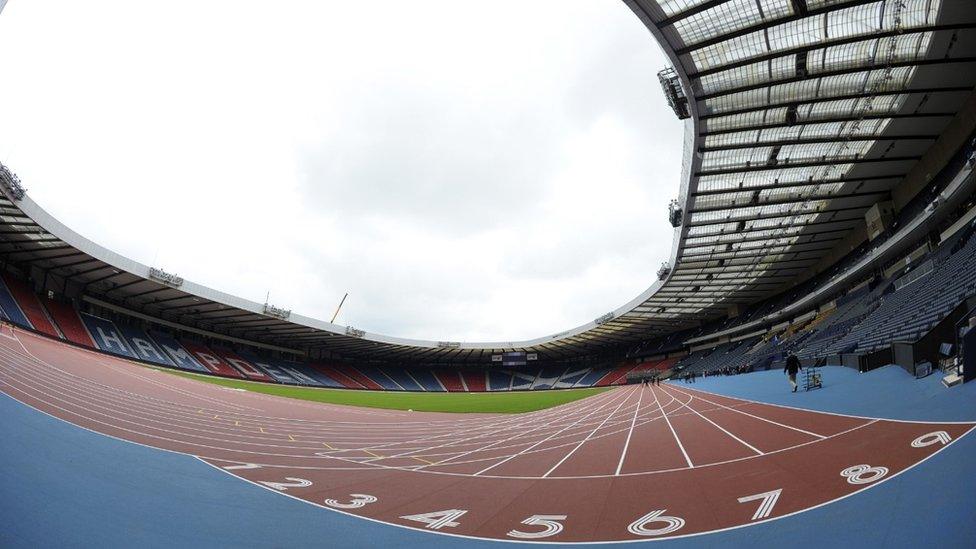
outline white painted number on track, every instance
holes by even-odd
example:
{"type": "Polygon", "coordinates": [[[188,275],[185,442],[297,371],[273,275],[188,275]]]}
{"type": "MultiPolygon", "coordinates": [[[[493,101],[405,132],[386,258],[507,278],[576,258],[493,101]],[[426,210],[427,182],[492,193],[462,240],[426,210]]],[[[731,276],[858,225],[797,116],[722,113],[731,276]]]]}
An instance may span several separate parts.
{"type": "Polygon", "coordinates": [[[864,484],[868,484],[880,479],[887,475],[888,471],[887,467],[874,467],[864,464],[845,468],[839,475],[846,478],[848,483],[856,485],[864,484]]]}
{"type": "Polygon", "coordinates": [[[467,510],[451,509],[447,510],[411,515],[400,516],[402,519],[425,523],[425,528],[437,530],[446,527],[456,527],[460,524],[455,520],[467,513],[467,510]]]}
{"type": "Polygon", "coordinates": [[[374,496],[365,494],[350,494],[351,500],[347,503],[343,503],[333,499],[326,499],[323,503],[327,506],[339,509],[352,509],[361,508],[368,504],[376,502],[379,499],[374,496]]]}
{"type": "Polygon", "coordinates": [[[752,517],[753,521],[767,518],[771,513],[782,492],[781,488],[767,492],[738,498],[738,502],[744,503],[761,500],[759,507],[752,517]]]}
{"type": "Polygon", "coordinates": [[[664,516],[666,509],[653,511],[636,520],[628,526],[628,531],[635,535],[644,536],[659,536],[672,533],[682,528],[685,524],[684,519],[678,517],[664,516]],[[658,523],[665,523],[665,526],[660,528],[646,528],[647,524],[658,523]]]}
{"type": "Polygon", "coordinates": [[[915,448],[920,448],[932,445],[938,443],[945,445],[949,443],[952,439],[948,433],[944,431],[938,431],[930,433],[921,436],[912,441],[911,446],[915,448]]]}
{"type": "Polygon", "coordinates": [[[542,531],[529,533],[516,530],[512,530],[506,534],[511,537],[523,539],[536,539],[548,537],[558,534],[563,530],[564,526],[559,522],[566,519],[567,515],[534,515],[522,521],[523,525],[540,526],[544,528],[542,531]]]}
{"type": "Polygon", "coordinates": [[[314,483],[305,479],[290,477],[285,477],[285,480],[292,482],[258,481],[262,484],[279,491],[287,491],[288,488],[301,488],[310,486],[314,483]]]}
{"type": "Polygon", "coordinates": [[[261,465],[253,464],[247,463],[249,464],[244,464],[228,466],[224,466],[223,469],[228,470],[236,470],[253,469],[257,469],[261,468],[261,465]]]}

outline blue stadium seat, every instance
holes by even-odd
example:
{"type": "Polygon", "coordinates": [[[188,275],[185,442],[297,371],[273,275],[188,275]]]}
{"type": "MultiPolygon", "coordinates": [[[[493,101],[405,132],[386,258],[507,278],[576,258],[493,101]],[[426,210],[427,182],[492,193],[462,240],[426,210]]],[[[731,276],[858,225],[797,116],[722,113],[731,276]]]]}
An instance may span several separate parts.
{"type": "Polygon", "coordinates": [[[141,359],[146,361],[173,367],[175,367],[175,363],[155,341],[141,329],[130,325],[120,324],[118,328],[128,344],[130,349],[141,359]]]}
{"type": "Polygon", "coordinates": [[[113,322],[109,320],[94,316],[87,313],[81,313],[81,318],[99,349],[116,354],[133,358],[139,358],[131,349],[113,322]]]}
{"type": "Polygon", "coordinates": [[[425,369],[410,369],[409,371],[412,378],[418,382],[424,390],[434,392],[441,392],[446,391],[440,383],[430,371],[425,369]]]}

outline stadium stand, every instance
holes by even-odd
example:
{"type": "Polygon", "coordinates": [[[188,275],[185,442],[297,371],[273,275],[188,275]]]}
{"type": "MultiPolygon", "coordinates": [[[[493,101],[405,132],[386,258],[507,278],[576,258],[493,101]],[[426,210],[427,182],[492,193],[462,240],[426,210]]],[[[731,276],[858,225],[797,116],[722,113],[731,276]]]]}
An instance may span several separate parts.
{"type": "Polygon", "coordinates": [[[512,376],[511,389],[516,390],[529,390],[538,376],[538,373],[534,371],[532,372],[512,371],[512,376]]]}
{"type": "Polygon", "coordinates": [[[271,376],[276,382],[284,384],[289,384],[319,386],[324,386],[321,382],[304,374],[299,373],[290,368],[286,368],[278,365],[276,361],[269,359],[264,359],[256,355],[245,350],[240,350],[239,355],[257,368],[271,376]]]}
{"type": "Polygon", "coordinates": [[[596,386],[598,382],[609,374],[611,370],[608,368],[593,368],[577,382],[576,386],[579,387],[596,386]]]}
{"type": "Polygon", "coordinates": [[[209,372],[209,370],[205,367],[172,336],[162,331],[154,330],[147,332],[152,339],[166,354],[178,368],[198,372],[209,372]]]}
{"type": "Polygon", "coordinates": [[[464,384],[468,391],[475,392],[483,392],[487,391],[487,380],[485,371],[474,371],[466,370],[461,372],[464,384]]]}
{"type": "Polygon", "coordinates": [[[85,313],[81,313],[80,317],[90,333],[99,349],[116,354],[133,358],[138,358],[136,354],[132,351],[113,322],[109,320],[85,313]]]}
{"type": "Polygon", "coordinates": [[[353,389],[361,389],[366,388],[363,384],[334,367],[330,365],[312,362],[311,365],[314,369],[323,375],[340,383],[343,387],[353,389]]]}
{"type": "Polygon", "coordinates": [[[28,327],[33,328],[26,315],[23,311],[6,284],[0,278],[0,308],[5,318],[17,324],[28,327]]]}
{"type": "Polygon", "coordinates": [[[420,384],[423,390],[433,392],[444,392],[446,389],[431,371],[421,368],[407,370],[409,375],[420,384]]]}
{"type": "Polygon", "coordinates": [[[552,387],[557,388],[571,388],[581,381],[583,378],[590,370],[589,368],[576,369],[569,367],[552,387]]]}
{"type": "Polygon", "coordinates": [[[38,296],[22,281],[8,274],[4,274],[3,280],[9,293],[14,299],[29,323],[33,328],[53,337],[60,338],[61,334],[54,325],[38,296]]]}
{"type": "Polygon", "coordinates": [[[466,390],[460,375],[457,371],[444,369],[435,369],[433,372],[434,376],[438,379],[443,387],[450,392],[463,392],[466,390]]]}
{"type": "Polygon", "coordinates": [[[152,338],[141,329],[131,325],[119,324],[118,328],[123,337],[128,344],[129,348],[141,359],[148,362],[152,362],[173,367],[177,366],[166,354],[166,353],[152,338]]]}
{"type": "Polygon", "coordinates": [[[362,387],[373,390],[383,390],[384,387],[364,374],[355,367],[349,365],[336,363],[332,366],[346,377],[355,381],[362,387]]]}
{"type": "Polygon", "coordinates": [[[625,383],[627,374],[639,366],[631,363],[630,364],[620,365],[613,368],[592,385],[599,386],[607,386],[625,383]]]}
{"type": "Polygon", "coordinates": [[[46,300],[46,307],[65,338],[77,344],[91,348],[95,347],[94,342],[81,320],[77,311],[69,304],[54,300],[46,300]]]}
{"type": "Polygon", "coordinates": [[[535,390],[552,388],[566,371],[566,367],[561,365],[556,366],[543,367],[539,372],[531,387],[531,388],[535,390]]]}
{"type": "Polygon", "coordinates": [[[377,367],[378,370],[387,377],[395,382],[401,389],[409,391],[422,391],[424,390],[417,381],[411,377],[407,370],[394,366],[392,367],[389,366],[385,367],[377,367]]]}
{"type": "Polygon", "coordinates": [[[355,367],[361,374],[374,382],[379,387],[386,390],[403,390],[403,387],[391,378],[385,374],[379,368],[369,365],[360,364],[355,367]]]}
{"type": "Polygon", "coordinates": [[[897,343],[916,345],[947,322],[958,322],[958,309],[976,294],[976,239],[972,238],[976,221],[976,205],[972,197],[954,206],[952,214],[920,232],[917,219],[931,214],[935,203],[967,177],[972,181],[971,146],[961,151],[933,180],[932,186],[910,200],[875,239],[857,244],[831,266],[769,298],[741,307],[741,313],[641,341],[616,354],[582,358],[584,362],[568,363],[551,359],[506,366],[437,363],[433,366],[377,361],[365,362],[338,357],[327,359],[283,360],[273,347],[250,347],[247,341],[196,331],[194,341],[172,336],[173,324],[157,326],[151,316],[130,317],[123,308],[107,307],[96,299],[73,299],[74,304],[34,294],[35,283],[25,282],[19,274],[27,270],[4,271],[0,283],[0,311],[7,320],[53,337],[65,338],[77,344],[163,366],[267,382],[325,387],[401,391],[487,391],[538,390],[617,385],[644,376],[728,373],[780,367],[787,354],[795,351],[806,364],[843,363],[842,356],[874,356],[872,366],[897,343]],[[895,250],[865,270],[865,259],[889,249],[895,250]]]}
{"type": "Polygon", "coordinates": [[[496,370],[492,369],[488,371],[488,390],[493,391],[506,391],[511,389],[513,380],[513,376],[511,372],[496,370]]]}
{"type": "Polygon", "coordinates": [[[202,344],[187,340],[182,340],[181,343],[183,347],[193,355],[196,360],[207,368],[211,372],[215,374],[227,377],[244,378],[243,374],[222,360],[219,355],[206,346],[202,344]]]}
{"type": "Polygon", "coordinates": [[[231,350],[226,348],[214,347],[213,349],[225,363],[229,364],[249,379],[268,382],[276,380],[272,376],[258,368],[242,357],[231,350]]]}
{"type": "Polygon", "coordinates": [[[280,360],[273,360],[269,362],[305,384],[334,388],[344,388],[342,384],[309,365],[305,363],[280,360]]]}

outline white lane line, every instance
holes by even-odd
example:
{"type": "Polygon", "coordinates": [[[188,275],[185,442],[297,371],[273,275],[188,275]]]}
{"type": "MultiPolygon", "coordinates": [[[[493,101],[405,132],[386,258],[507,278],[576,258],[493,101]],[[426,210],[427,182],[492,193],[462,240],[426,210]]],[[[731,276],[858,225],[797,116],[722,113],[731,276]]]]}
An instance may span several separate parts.
{"type": "MultiPolygon", "coordinates": [[[[271,416],[249,415],[239,413],[243,417],[258,418],[262,420],[282,420],[290,422],[334,424],[354,426],[358,429],[370,427],[382,428],[408,424],[418,426],[468,423],[470,425],[476,422],[490,422],[497,419],[497,414],[487,417],[467,419],[449,419],[433,421],[383,422],[336,421],[320,420],[311,420],[295,418],[278,418],[271,416]]],[[[10,347],[0,346],[0,349],[4,349],[23,359],[28,360],[66,375],[75,378],[91,383],[98,383],[90,379],[67,372],[36,356],[18,339],[18,343],[28,354],[24,354],[10,347]]],[[[143,366],[118,357],[111,357],[92,350],[79,348],[74,350],[84,353],[86,359],[95,363],[85,365],[100,368],[110,365],[101,360],[107,358],[116,361],[111,365],[113,370],[119,365],[132,365],[143,366]]],[[[589,399],[585,398],[578,401],[567,403],[547,409],[517,415],[530,416],[557,410],[561,408],[568,409],[589,399]]],[[[315,403],[322,408],[340,408],[344,411],[360,413],[360,409],[338,405],[329,405],[322,403],[315,403]]],[[[230,403],[207,396],[190,394],[197,398],[203,398],[236,407],[257,410],[259,409],[230,403]]],[[[46,343],[58,344],[27,332],[26,335],[41,339],[46,343]]],[[[124,390],[112,386],[97,384],[103,387],[120,391],[124,390]]],[[[249,396],[256,397],[269,396],[250,392],[249,396]]],[[[292,404],[305,404],[300,401],[292,404]]],[[[172,378],[179,381],[183,378],[172,378]]]]}
{"type": "MultiPolygon", "coordinates": [[[[400,453],[385,457],[366,459],[363,463],[385,459],[407,457],[418,452],[425,453],[431,450],[447,447],[456,446],[461,443],[515,430],[519,431],[516,435],[505,440],[522,436],[528,433],[523,429],[538,424],[542,426],[548,425],[551,419],[539,417],[527,418],[518,415],[514,418],[505,420],[491,426],[491,429],[466,438],[450,440],[442,444],[400,453]],[[505,426],[497,429],[493,427],[504,424],[505,426]]],[[[582,407],[578,410],[574,410],[568,416],[585,411],[588,407],[582,407]]],[[[604,400],[613,400],[604,398],[588,402],[595,406],[596,402],[604,400]]],[[[488,446],[501,442],[496,439],[488,446]]],[[[527,432],[533,432],[539,427],[535,427],[527,432]]],[[[464,431],[460,431],[455,434],[464,434],[464,431]]],[[[423,439],[408,442],[419,442],[423,439]]],[[[603,408],[604,404],[596,409],[603,408]]]]}
{"type": "MultiPolygon", "coordinates": [[[[145,400],[156,401],[162,404],[184,408],[196,408],[196,406],[148,397],[144,395],[97,383],[91,380],[68,373],[38,359],[15,353],[15,356],[10,359],[13,364],[32,366],[36,363],[64,375],[66,379],[76,379],[80,382],[91,385],[91,390],[112,396],[113,400],[117,398],[119,394],[132,396],[141,402],[145,400]]],[[[533,413],[528,414],[514,414],[507,417],[497,415],[490,419],[494,419],[494,423],[484,425],[472,426],[470,430],[479,429],[490,429],[501,423],[527,419],[544,417],[533,413]]],[[[309,426],[316,433],[341,427],[347,430],[354,426],[358,432],[364,425],[348,422],[336,422],[335,427],[317,428],[309,426]]],[[[450,431],[439,434],[427,435],[423,440],[456,434],[463,432],[458,430],[465,428],[460,425],[452,425],[450,431]]],[[[258,418],[265,419],[265,416],[254,416],[220,410],[221,415],[231,414],[243,421],[247,421],[251,418],[258,418]]],[[[571,411],[573,408],[555,407],[544,411],[548,415],[571,411]]],[[[592,399],[582,399],[572,404],[579,408],[585,409],[592,399]]],[[[397,427],[397,423],[388,423],[386,424],[367,424],[378,427],[382,425],[388,429],[397,427]]],[[[284,425],[289,429],[301,429],[305,428],[286,421],[284,425]]],[[[609,395],[600,393],[596,398],[602,398],[609,395]]],[[[1,357],[6,349],[0,348],[1,357]]],[[[404,430],[398,430],[397,434],[407,432],[404,430]]],[[[295,419],[290,421],[306,422],[302,420],[295,419]]],[[[450,427],[442,424],[441,428],[450,427]]],[[[34,373],[38,373],[36,367],[34,373]]],[[[430,432],[431,428],[425,431],[430,432]]]]}
{"type": "MultiPolygon", "coordinates": [[[[532,445],[527,448],[475,473],[473,476],[478,476],[519,456],[524,454],[528,451],[547,441],[566,430],[574,426],[591,415],[602,409],[605,405],[597,409],[592,411],[572,424],[565,427],[532,445]]],[[[633,393],[632,390],[627,396],[628,400],[633,393]]]]}
{"type": "MultiPolygon", "coordinates": [[[[693,468],[694,466],[682,443],[668,417],[659,401],[658,403],[662,414],[674,438],[686,461],[689,468],[693,468]]],[[[656,392],[652,386],[652,391],[654,391],[656,397],[656,392]]]]}
{"type": "MultiPolygon", "coordinates": [[[[61,380],[46,373],[34,372],[33,378],[24,378],[37,381],[47,376],[46,386],[53,388],[62,388],[67,391],[58,393],[88,405],[88,410],[94,410],[91,406],[128,417],[142,419],[160,425],[168,427],[176,427],[175,423],[201,424],[193,414],[177,415],[163,412],[159,410],[152,412],[146,412],[139,408],[140,401],[132,401],[133,409],[125,408],[118,399],[105,399],[86,394],[85,390],[76,387],[72,389],[72,385],[78,385],[65,380],[61,380]],[[168,417],[169,421],[155,421],[161,417],[168,417]],[[86,400],[79,400],[79,395],[85,396],[86,400]],[[99,401],[109,406],[99,406],[99,401]]],[[[212,440],[218,440],[224,442],[237,442],[244,445],[298,449],[307,449],[309,447],[273,444],[263,444],[256,442],[248,442],[240,438],[255,438],[256,440],[267,441],[267,437],[243,437],[232,429],[223,429],[219,431],[189,427],[182,427],[180,431],[171,431],[143,423],[128,421],[119,417],[117,420],[152,429],[161,430],[165,432],[179,433],[186,437],[206,439],[206,435],[192,433],[196,432],[209,434],[212,440]],[[213,435],[226,436],[235,436],[235,441],[221,438],[212,438],[213,435]]],[[[6,373],[15,377],[25,377],[12,372],[6,373]]],[[[395,441],[387,444],[403,444],[405,441],[395,441]]],[[[0,374],[4,373],[5,365],[0,367],[0,374]]]]}
{"type": "Polygon", "coordinates": [[[626,400],[620,403],[607,417],[582,440],[577,444],[561,459],[541,477],[546,478],[567,460],[588,441],[592,438],[595,433],[596,433],[616,414],[626,401],[626,400]]]}
{"type": "MultiPolygon", "coordinates": [[[[526,432],[521,432],[514,435],[503,440],[499,440],[487,445],[459,454],[447,458],[427,466],[421,466],[421,468],[433,466],[437,466],[446,464],[451,461],[464,457],[473,453],[489,449],[494,446],[514,439],[519,438],[536,431],[546,425],[539,425],[526,432]]],[[[465,462],[455,462],[451,465],[458,465],[466,463],[473,463],[481,460],[476,459],[465,462]]],[[[617,409],[624,404],[630,395],[628,394],[621,402],[618,406],[617,409]]],[[[488,458],[482,458],[482,460],[493,459],[497,459],[497,457],[492,457],[488,458]]],[[[496,448],[503,449],[507,447],[496,448]]],[[[523,444],[521,443],[515,446],[523,444]]]]}
{"type": "MultiPolygon", "coordinates": [[[[171,442],[181,442],[187,444],[196,445],[204,448],[229,451],[240,453],[254,454],[263,457],[279,457],[302,458],[310,458],[306,455],[285,454],[253,451],[242,448],[232,448],[216,446],[211,446],[200,443],[183,440],[172,439],[156,435],[151,434],[145,431],[138,431],[119,426],[106,423],[80,413],[63,408],[43,399],[38,399],[61,410],[90,420],[103,425],[110,426],[127,432],[159,439],[171,442]]],[[[234,443],[278,448],[295,449],[299,448],[285,445],[257,444],[224,439],[220,438],[195,436],[187,434],[180,431],[173,431],[145,424],[122,419],[115,415],[110,415],[101,413],[92,408],[86,408],[79,406],[80,410],[114,419],[115,421],[134,425],[140,427],[147,428],[154,431],[159,431],[185,437],[196,438],[204,438],[211,441],[218,442],[234,443]]],[[[370,463],[370,466],[386,469],[391,469],[415,471],[424,466],[393,467],[370,463]]],[[[361,464],[362,462],[336,456],[331,458],[337,460],[349,463],[361,464]]],[[[68,393],[57,393],[77,401],[77,391],[71,391],[68,393]]],[[[342,470],[341,468],[329,467],[307,467],[293,466],[299,468],[322,469],[331,469],[342,470]]],[[[150,422],[162,425],[169,425],[168,423],[149,420],[150,422]]],[[[132,416],[131,411],[120,410],[116,411],[132,416]]],[[[269,466],[284,467],[289,467],[284,465],[278,465],[264,464],[269,466]]],[[[53,399],[68,403],[68,402],[55,396],[53,399]]],[[[228,458],[213,456],[216,459],[228,460],[228,458]]],[[[46,392],[35,387],[32,387],[40,393],[46,392]]],[[[628,400],[633,391],[631,391],[624,400],[628,400]]],[[[6,384],[3,380],[0,375],[0,384],[6,384]]],[[[95,408],[108,409],[104,407],[95,405],[95,408]]],[[[45,384],[44,388],[51,388],[49,384],[45,384]]],[[[457,475],[454,473],[444,473],[442,474],[457,475]]],[[[470,473],[466,473],[459,476],[466,476],[470,473]]],[[[510,478],[524,478],[522,477],[507,477],[510,478]]],[[[22,382],[28,386],[32,384],[22,382]]],[[[611,395],[618,392],[612,391],[611,395]]],[[[539,478],[537,477],[524,477],[527,478],[539,478]]],[[[38,398],[36,395],[32,398],[38,398]]],[[[236,461],[232,459],[229,461],[236,461]]]]}
{"type": "MultiPolygon", "coordinates": [[[[243,438],[254,438],[261,441],[267,441],[267,437],[247,437],[231,430],[224,429],[220,431],[216,431],[191,427],[182,427],[184,436],[194,438],[209,438],[198,435],[195,435],[188,431],[211,434],[209,440],[218,440],[228,442],[233,441],[221,438],[213,438],[212,434],[234,436],[237,442],[244,445],[272,447],[278,448],[301,449],[308,449],[308,447],[273,444],[263,444],[241,440],[243,438]]],[[[147,412],[146,421],[157,425],[174,426],[173,421],[181,422],[183,417],[193,421],[194,425],[200,423],[195,416],[190,415],[179,417],[168,414],[164,414],[158,410],[153,412],[147,412]],[[157,421],[159,418],[164,416],[172,418],[167,421],[157,421]]],[[[129,417],[142,419],[142,415],[130,409],[124,409],[114,405],[117,403],[116,399],[111,399],[112,406],[106,407],[95,405],[99,409],[109,410],[129,417]]],[[[95,402],[110,402],[89,396],[87,404],[90,406],[95,402]]],[[[616,401],[623,392],[610,391],[605,394],[611,396],[616,396],[612,400],[616,401]]],[[[80,391],[76,388],[74,389],[68,389],[68,393],[76,397],[85,391],[80,391]]],[[[57,386],[61,383],[52,378],[46,382],[48,387],[57,386]]],[[[140,426],[152,429],[160,429],[145,423],[134,423],[140,426]]],[[[626,429],[622,429],[611,433],[593,438],[599,438],[620,432],[626,429]]],[[[316,455],[323,457],[331,452],[316,452],[316,455]]],[[[558,447],[568,446],[576,444],[575,442],[569,442],[558,447]]],[[[498,459],[498,457],[493,458],[488,458],[474,461],[486,461],[489,459],[498,459]]],[[[671,396],[671,403],[676,400],[671,396]]],[[[643,422],[652,421],[660,418],[656,418],[643,422]]],[[[472,463],[473,461],[468,461],[460,463],[472,463]]],[[[4,369],[0,366],[0,373],[4,369]]],[[[517,447],[522,445],[515,445],[511,447],[517,447]]],[[[543,450],[534,450],[537,452],[543,450]]],[[[34,373],[36,378],[37,372],[34,373]]],[[[528,454],[533,452],[525,452],[528,454]]],[[[73,384],[68,383],[69,386],[73,384]]]]}
{"type": "MultiPolygon", "coordinates": [[[[696,397],[703,401],[725,409],[731,410],[735,412],[772,424],[812,436],[821,439],[826,439],[826,436],[802,429],[781,423],[765,418],[737,409],[726,406],[701,397],[696,397]]],[[[691,394],[676,388],[677,387],[671,387],[675,390],[688,396],[693,396],[691,394]]]]}
{"type": "MultiPolygon", "coordinates": [[[[688,409],[727,435],[740,443],[759,455],[765,455],[765,453],[756,448],[711,420],[700,413],[692,407],[688,406],[688,409]]],[[[699,397],[692,396],[692,400],[699,397]]],[[[662,387],[666,394],[668,392],[662,387]]]]}
{"type": "MultiPolygon", "coordinates": [[[[256,463],[263,466],[281,469],[324,470],[363,470],[363,468],[331,467],[316,465],[289,465],[269,463],[260,463],[251,458],[243,459],[230,459],[220,456],[199,455],[203,458],[234,463],[256,463]]],[[[27,403],[8,394],[12,398],[39,412],[91,432],[100,434],[115,439],[130,442],[134,444],[182,454],[185,452],[126,439],[77,424],[27,403]]],[[[184,443],[181,441],[144,433],[110,425],[106,423],[64,408],[42,398],[28,394],[32,398],[63,412],[81,417],[98,424],[114,427],[123,431],[146,436],[167,442],[184,443]]],[[[307,456],[253,452],[245,450],[200,445],[201,449],[231,451],[238,453],[253,454],[259,458],[287,457],[308,458],[307,456]]],[[[654,471],[622,474],[621,476],[640,476],[673,472],[687,469],[682,467],[654,471]]],[[[876,419],[832,435],[828,439],[835,438],[864,428],[882,420],[876,419]]],[[[756,456],[751,456],[702,465],[701,467],[708,467],[743,461],[756,458],[756,456]]],[[[821,441],[815,441],[801,443],[793,446],[770,452],[767,455],[780,453],[814,444],[821,441]]],[[[420,471],[425,473],[460,477],[471,475],[466,474],[432,471],[420,471]]],[[[386,466],[372,463],[370,467],[391,470],[411,470],[411,468],[386,466]]],[[[611,475],[582,475],[564,478],[571,479],[596,478],[606,478],[611,475]]],[[[525,479],[537,479],[542,477],[494,476],[488,476],[484,478],[525,479]]],[[[976,426],[970,421],[968,430],[956,440],[972,431],[976,426]]],[[[9,384],[0,379],[0,385],[7,385],[13,389],[23,391],[17,387],[9,384]]],[[[34,388],[41,394],[45,391],[34,388]]]]}
{"type": "MultiPolygon", "coordinates": [[[[615,476],[619,475],[626,456],[633,433],[641,403],[644,391],[642,386],[638,385],[642,388],[639,391],[639,396],[637,406],[634,413],[625,443],[622,450],[614,475],[615,476]]],[[[657,399],[655,393],[655,402],[657,399]]]]}

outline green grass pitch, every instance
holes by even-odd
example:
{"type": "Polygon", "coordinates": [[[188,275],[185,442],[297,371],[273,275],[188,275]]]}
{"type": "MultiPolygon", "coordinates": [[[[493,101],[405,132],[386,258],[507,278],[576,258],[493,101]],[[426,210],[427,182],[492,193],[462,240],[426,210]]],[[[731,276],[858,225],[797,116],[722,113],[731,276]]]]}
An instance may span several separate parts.
{"type": "Polygon", "coordinates": [[[261,393],[311,401],[356,406],[404,410],[439,412],[480,413],[519,413],[539,410],[585,398],[607,390],[605,387],[576,389],[472,393],[376,391],[345,389],[328,389],[292,386],[230,379],[163,369],[168,373],[218,385],[261,393]]]}

